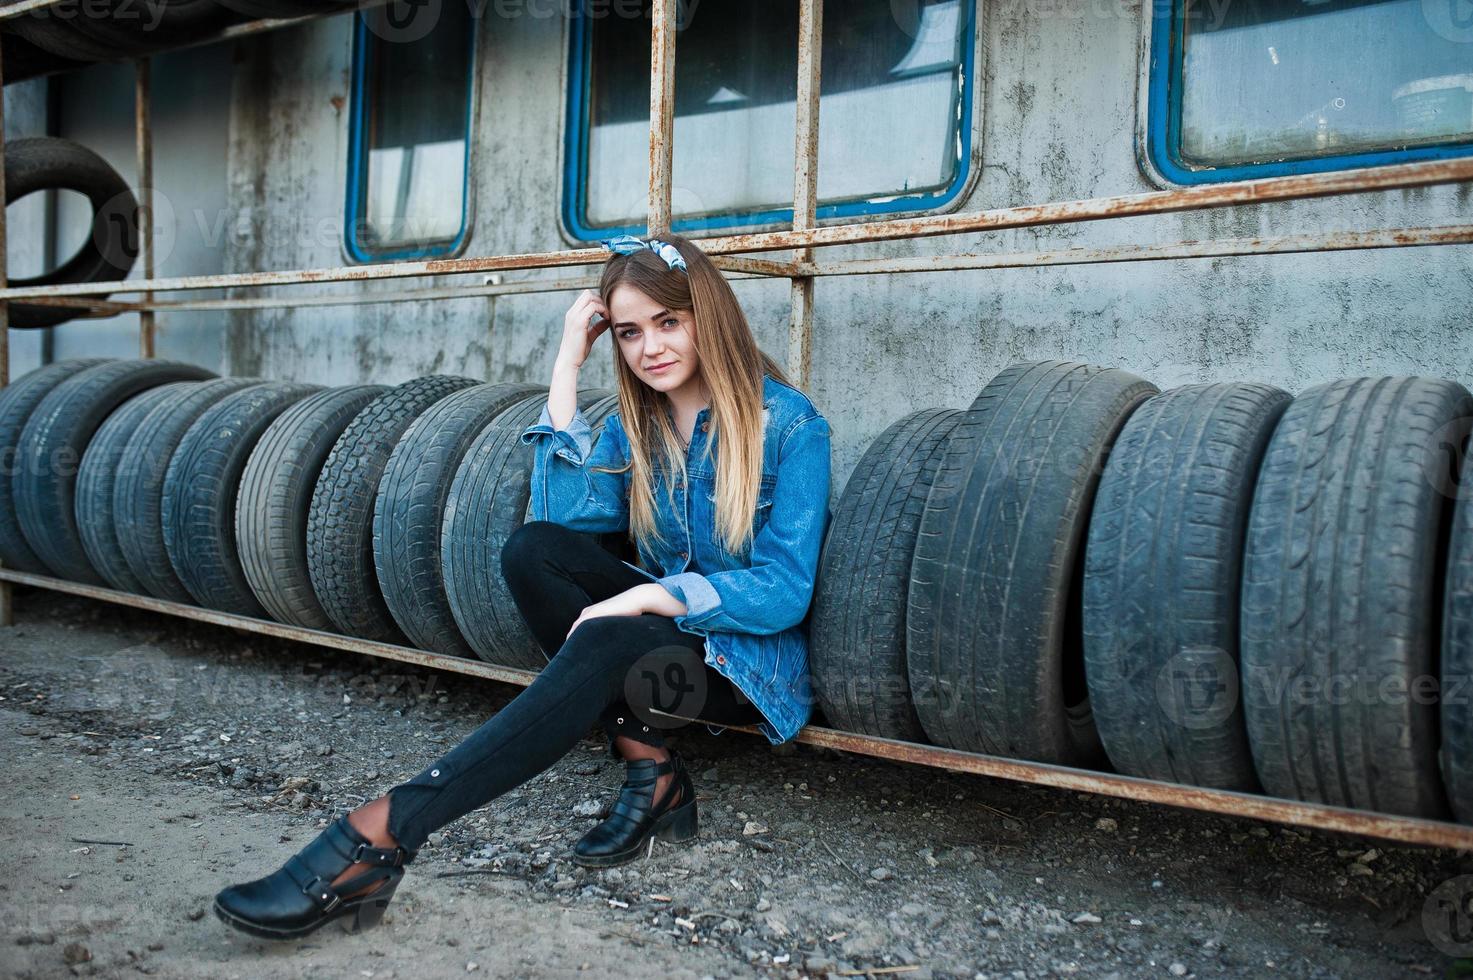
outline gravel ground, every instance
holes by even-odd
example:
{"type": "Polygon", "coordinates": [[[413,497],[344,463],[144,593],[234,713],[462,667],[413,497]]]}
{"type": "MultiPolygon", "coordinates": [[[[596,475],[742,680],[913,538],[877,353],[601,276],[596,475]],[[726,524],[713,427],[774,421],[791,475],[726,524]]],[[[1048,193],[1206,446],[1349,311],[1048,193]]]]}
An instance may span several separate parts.
{"type": "Polygon", "coordinates": [[[1085,977],[1198,976],[1384,977],[1459,975],[1463,949],[1429,937],[1423,914],[1472,863],[1467,856],[882,762],[730,732],[687,731],[678,742],[698,779],[702,832],[694,844],[657,844],[648,858],[618,869],[584,870],[567,860],[570,848],[614,796],[623,774],[595,733],[549,771],[436,833],[409,871],[381,927],[356,938],[329,927],[300,943],[262,943],[226,928],[208,910],[218,888],[271,872],[337,815],[417,772],[516,695],[517,688],[34,590],[16,590],[16,626],[0,631],[0,761],[8,787],[0,807],[6,872],[0,879],[0,968],[6,976],[314,977],[501,976],[710,976],[1085,977]]]}

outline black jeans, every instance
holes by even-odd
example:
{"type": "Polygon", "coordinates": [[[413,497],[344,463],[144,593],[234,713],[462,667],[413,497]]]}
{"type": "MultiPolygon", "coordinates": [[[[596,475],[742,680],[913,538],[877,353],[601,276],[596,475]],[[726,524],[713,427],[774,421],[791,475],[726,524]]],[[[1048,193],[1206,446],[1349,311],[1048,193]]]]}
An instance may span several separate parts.
{"type": "Polygon", "coordinates": [[[593,535],[574,531],[552,522],[536,521],[523,525],[508,540],[501,554],[503,575],[530,630],[551,660],[527,688],[445,755],[410,780],[390,788],[388,829],[401,846],[416,851],[434,830],[475,809],[551,766],[579,742],[596,721],[602,721],[613,755],[616,734],[655,746],[664,745],[663,732],[689,723],[673,713],[722,725],[755,724],[762,715],[738,688],[704,662],[704,638],[678,630],[672,618],[653,614],[598,617],[584,621],[570,637],[566,633],[585,607],[650,581],[626,566],[593,535]]]}

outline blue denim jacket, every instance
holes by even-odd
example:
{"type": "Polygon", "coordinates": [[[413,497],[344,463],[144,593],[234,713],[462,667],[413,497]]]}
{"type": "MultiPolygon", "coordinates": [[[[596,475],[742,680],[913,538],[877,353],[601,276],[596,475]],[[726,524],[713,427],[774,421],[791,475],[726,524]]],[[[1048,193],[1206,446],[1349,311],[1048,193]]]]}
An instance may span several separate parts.
{"type": "MultiPolygon", "coordinates": [[[[792,738],[810,717],[813,697],[808,669],[808,620],[823,540],[832,516],[829,506],[831,470],[830,425],[803,393],[766,375],[764,379],[764,443],[763,470],[750,545],[740,554],[728,553],[715,525],[715,451],[704,460],[708,408],[699,412],[686,459],[690,490],[674,487],[672,511],[661,475],[654,494],[657,517],[665,542],[652,552],[639,545],[641,568],[625,563],[666,588],[687,606],[687,613],[673,618],[680,630],[705,637],[705,662],[733,682],[766,718],[758,726],[774,745],[792,738]]],[[[589,423],[580,408],[564,430],[555,429],[545,405],[540,420],[521,434],[523,443],[538,443],[531,481],[531,519],[552,521],[588,534],[627,531],[629,474],[595,473],[589,467],[620,467],[629,461],[630,448],[617,412],[608,415],[596,446],[589,423]]]]}

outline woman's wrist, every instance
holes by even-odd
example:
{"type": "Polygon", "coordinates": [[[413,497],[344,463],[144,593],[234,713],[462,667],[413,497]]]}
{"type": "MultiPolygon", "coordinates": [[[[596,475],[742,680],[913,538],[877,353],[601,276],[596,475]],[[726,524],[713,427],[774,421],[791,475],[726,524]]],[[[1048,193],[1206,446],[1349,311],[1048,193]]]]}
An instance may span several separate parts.
{"type": "Polygon", "coordinates": [[[662,585],[652,582],[633,587],[640,595],[640,604],[645,612],[672,618],[686,614],[688,610],[685,604],[662,585]]]}
{"type": "Polygon", "coordinates": [[[548,394],[548,410],[555,428],[566,429],[577,411],[578,367],[558,360],[554,367],[548,394]]]}

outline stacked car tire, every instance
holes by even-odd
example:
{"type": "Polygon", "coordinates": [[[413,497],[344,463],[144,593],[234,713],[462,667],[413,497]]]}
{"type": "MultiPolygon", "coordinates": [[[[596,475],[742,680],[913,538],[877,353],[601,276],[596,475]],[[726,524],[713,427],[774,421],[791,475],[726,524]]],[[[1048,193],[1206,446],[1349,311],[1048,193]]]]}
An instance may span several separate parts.
{"type": "MultiPolygon", "coordinates": [[[[546,663],[499,578],[499,547],[528,517],[532,451],[518,436],[539,417],[548,389],[536,384],[480,384],[469,378],[428,376],[401,384],[330,387],[252,378],[216,378],[201,368],[167,361],[94,359],[62,362],[37,369],[0,392],[0,561],[4,566],[237,614],[522,667],[546,663]]],[[[597,432],[618,401],[608,390],[580,391],[578,401],[597,432]]]]}
{"type": "Polygon", "coordinates": [[[1297,396],[1257,383],[1197,384],[1164,391],[1123,371],[1052,360],[1011,366],[988,384],[966,411],[934,409],[912,413],[885,430],[858,463],[838,502],[821,559],[809,639],[814,687],[825,720],[846,730],[1040,762],[1117,770],[1134,776],[1395,814],[1473,820],[1473,508],[1468,444],[1473,398],[1459,383],[1429,378],[1355,378],[1317,386],[1297,396]]]}

